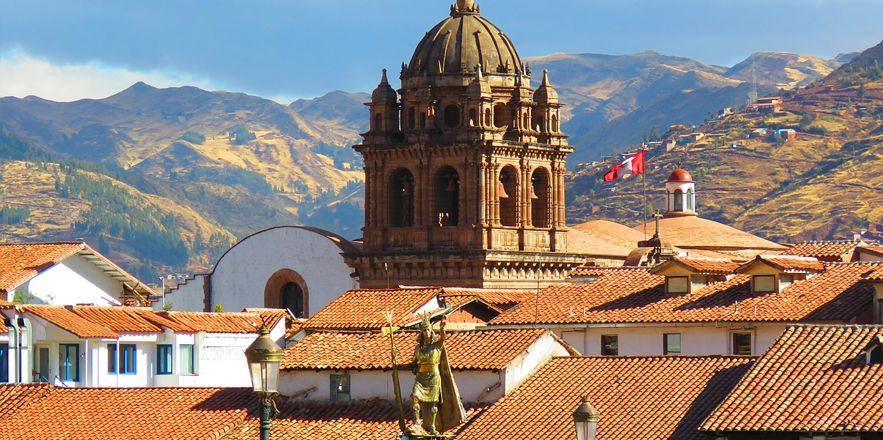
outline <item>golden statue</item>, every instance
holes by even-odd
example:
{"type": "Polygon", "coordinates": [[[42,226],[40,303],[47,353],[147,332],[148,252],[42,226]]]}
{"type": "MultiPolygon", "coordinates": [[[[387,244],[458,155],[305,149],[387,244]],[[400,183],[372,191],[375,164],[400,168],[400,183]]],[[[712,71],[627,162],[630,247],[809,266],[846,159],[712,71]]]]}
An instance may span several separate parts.
{"type": "MultiPolygon", "coordinates": [[[[411,401],[414,423],[404,431],[413,438],[437,437],[463,423],[466,416],[453,376],[444,345],[445,337],[445,320],[441,320],[438,335],[434,331],[428,315],[424,315],[420,325],[420,332],[414,357],[415,383],[412,390],[411,401]]],[[[400,412],[403,416],[400,393],[398,391],[398,379],[397,368],[393,368],[394,381],[400,412]]],[[[393,327],[390,321],[389,333],[399,330],[393,327]]],[[[395,363],[395,347],[393,342],[393,358],[395,363]]],[[[404,427],[403,419],[400,424],[404,427]]]]}

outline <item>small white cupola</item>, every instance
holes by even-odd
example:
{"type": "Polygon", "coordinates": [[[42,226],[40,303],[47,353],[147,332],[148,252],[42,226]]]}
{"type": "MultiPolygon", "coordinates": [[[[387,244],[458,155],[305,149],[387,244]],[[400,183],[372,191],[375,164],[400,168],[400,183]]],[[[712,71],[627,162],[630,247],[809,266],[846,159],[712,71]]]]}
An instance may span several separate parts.
{"type": "Polygon", "coordinates": [[[665,183],[666,190],[667,210],[664,217],[697,216],[696,208],[695,182],[689,172],[680,168],[673,171],[665,183]]]}

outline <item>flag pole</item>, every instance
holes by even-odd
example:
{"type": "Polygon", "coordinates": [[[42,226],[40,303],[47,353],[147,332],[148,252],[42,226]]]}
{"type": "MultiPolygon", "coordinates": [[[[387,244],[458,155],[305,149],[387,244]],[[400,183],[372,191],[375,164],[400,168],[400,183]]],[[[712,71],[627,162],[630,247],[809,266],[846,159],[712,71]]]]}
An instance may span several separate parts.
{"type": "Polygon", "coordinates": [[[646,147],[643,143],[641,149],[644,154],[644,160],[645,164],[643,172],[641,175],[643,199],[642,210],[643,219],[644,239],[647,240],[647,206],[646,183],[646,147]]]}

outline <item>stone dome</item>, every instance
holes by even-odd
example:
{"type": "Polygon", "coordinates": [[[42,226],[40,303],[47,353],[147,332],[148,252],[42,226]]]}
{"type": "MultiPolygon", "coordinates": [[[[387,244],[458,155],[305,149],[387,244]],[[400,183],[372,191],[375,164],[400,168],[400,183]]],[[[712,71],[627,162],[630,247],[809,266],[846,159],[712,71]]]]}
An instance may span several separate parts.
{"type": "Polygon", "coordinates": [[[451,7],[451,16],[444,20],[429,31],[418,45],[407,69],[408,75],[437,74],[473,74],[480,63],[484,72],[491,74],[499,73],[510,74],[524,71],[524,67],[512,41],[496,26],[481,16],[479,7],[473,0],[458,0],[457,5],[451,7]]]}
{"type": "Polygon", "coordinates": [[[666,183],[692,183],[693,179],[689,172],[683,169],[675,169],[670,175],[666,183]]]}
{"type": "Polygon", "coordinates": [[[389,84],[387,76],[387,70],[383,68],[381,80],[379,84],[372,94],[372,101],[377,102],[396,102],[398,98],[398,94],[389,84]]]}

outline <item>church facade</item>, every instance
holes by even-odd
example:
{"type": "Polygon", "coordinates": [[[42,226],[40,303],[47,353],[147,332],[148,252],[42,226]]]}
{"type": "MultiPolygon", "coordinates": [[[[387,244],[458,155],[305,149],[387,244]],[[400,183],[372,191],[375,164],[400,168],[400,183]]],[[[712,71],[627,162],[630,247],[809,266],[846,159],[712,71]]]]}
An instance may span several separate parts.
{"type": "Polygon", "coordinates": [[[365,158],[366,186],[364,248],[345,257],[358,272],[362,288],[413,285],[500,288],[534,288],[565,280],[571,269],[584,263],[582,255],[568,252],[564,186],[567,155],[573,151],[560,127],[560,101],[545,72],[539,88],[531,88],[532,71],[520,58],[510,38],[480,14],[479,6],[472,1],[460,0],[451,9],[451,15],[429,31],[416,48],[409,64],[402,64],[400,91],[391,87],[385,70],[369,104],[371,124],[362,144],[354,147],[365,158]]]}

